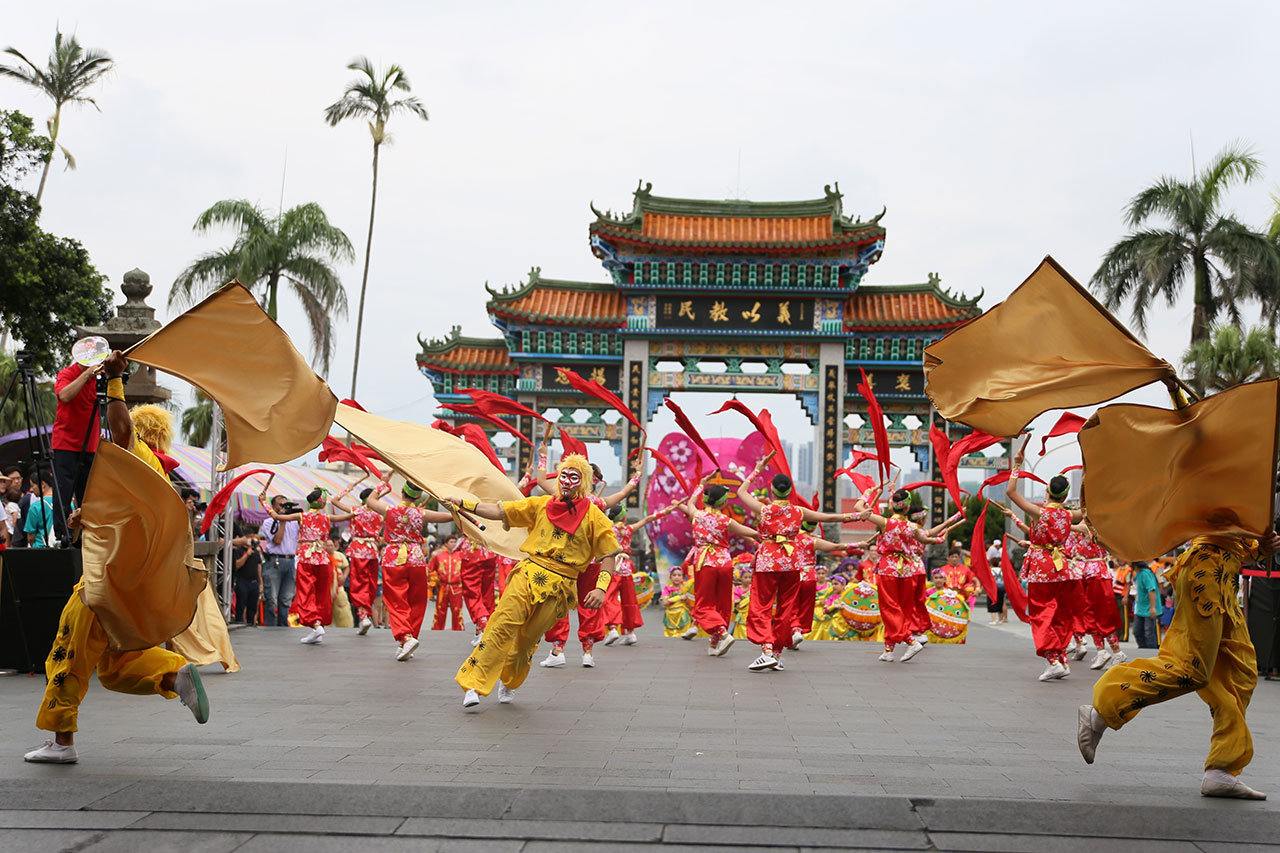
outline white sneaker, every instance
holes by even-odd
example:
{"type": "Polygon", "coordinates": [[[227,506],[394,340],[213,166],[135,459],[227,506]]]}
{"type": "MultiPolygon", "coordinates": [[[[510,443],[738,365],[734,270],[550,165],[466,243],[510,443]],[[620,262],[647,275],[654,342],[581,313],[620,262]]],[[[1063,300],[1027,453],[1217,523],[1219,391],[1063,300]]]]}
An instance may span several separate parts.
{"type": "Polygon", "coordinates": [[[26,762],[71,764],[77,762],[78,758],[74,745],[61,746],[52,740],[48,740],[40,747],[23,755],[26,762]]]}
{"type": "Polygon", "coordinates": [[[1086,764],[1093,764],[1097,746],[1107,727],[1102,722],[1091,705],[1081,705],[1078,710],[1078,746],[1086,764]]]}
{"type": "Polygon", "coordinates": [[[1073,659],[1077,661],[1083,660],[1088,655],[1088,643],[1087,639],[1082,639],[1077,646],[1073,654],[1073,659]]]}
{"type": "Polygon", "coordinates": [[[725,633],[721,638],[719,642],[711,652],[716,656],[723,656],[736,641],[736,639],[731,633],[725,633]]]}
{"type": "Polygon", "coordinates": [[[877,657],[878,660],[884,662],[895,662],[892,651],[886,651],[877,657]]]}
{"type": "Polygon", "coordinates": [[[611,628],[608,633],[604,641],[604,645],[611,646],[621,638],[621,635],[616,628],[611,628]]]}
{"type": "Polygon", "coordinates": [[[207,723],[209,716],[209,703],[203,687],[199,671],[193,664],[189,664],[178,670],[175,682],[174,691],[178,694],[181,704],[190,709],[197,723],[202,724],[207,723]]]}
{"type": "Polygon", "coordinates": [[[921,633],[913,636],[913,640],[923,646],[929,644],[929,638],[927,633],[921,633]]]}
{"type": "Polygon", "coordinates": [[[483,635],[482,633],[476,633],[470,645],[473,647],[475,647],[481,642],[483,635]]]}
{"type": "Polygon", "coordinates": [[[300,640],[300,644],[321,644],[324,633],[323,627],[316,626],[300,640]]]}
{"type": "Polygon", "coordinates": [[[499,704],[511,704],[514,700],[516,691],[511,689],[507,688],[505,684],[500,683],[498,689],[499,704]]]}
{"type": "Polygon", "coordinates": [[[592,654],[588,652],[584,652],[582,660],[582,667],[594,668],[595,664],[594,659],[592,654]]]}
{"type": "Polygon", "coordinates": [[[790,648],[797,649],[805,639],[803,634],[797,629],[792,635],[790,648]]]}
{"type": "Polygon", "coordinates": [[[1202,796],[1257,800],[1264,800],[1268,797],[1264,793],[1254,790],[1226,771],[1219,769],[1207,769],[1202,780],[1201,791],[1202,796]]]}
{"type": "Polygon", "coordinates": [[[363,617],[358,626],[358,636],[365,636],[372,626],[372,621],[367,617],[363,617]]]}
{"type": "Polygon", "coordinates": [[[785,668],[782,659],[779,657],[774,668],[777,671],[783,671],[785,668]]]}
{"type": "Polygon", "coordinates": [[[754,661],[748,665],[748,669],[755,672],[770,670],[776,668],[778,664],[778,659],[772,655],[763,653],[754,661]]]}
{"type": "Polygon", "coordinates": [[[470,689],[465,692],[463,700],[463,708],[469,708],[474,707],[480,703],[480,698],[474,689],[470,689]]]}
{"type": "Polygon", "coordinates": [[[1069,644],[1064,651],[1064,655],[1070,655],[1074,653],[1078,646],[1078,642],[1074,635],[1069,644]]]}
{"type": "Polygon", "coordinates": [[[906,662],[910,660],[924,649],[924,644],[914,638],[913,641],[904,652],[899,661],[906,662]]]}
{"type": "Polygon", "coordinates": [[[1066,675],[1068,671],[1065,665],[1060,662],[1054,662],[1046,667],[1045,671],[1040,675],[1038,680],[1044,682],[1057,679],[1066,675]]]}
{"type": "Polygon", "coordinates": [[[1108,666],[1108,668],[1120,664],[1127,662],[1128,660],[1126,653],[1121,650],[1114,653],[1108,666]]]}
{"type": "Polygon", "coordinates": [[[629,632],[622,637],[621,644],[625,646],[634,645],[637,643],[637,638],[634,632],[629,632]]]}
{"type": "Polygon", "coordinates": [[[698,630],[697,626],[695,625],[687,629],[681,636],[682,639],[687,640],[692,640],[697,636],[698,630]]]}
{"type": "Polygon", "coordinates": [[[400,647],[396,655],[396,661],[406,661],[410,659],[421,643],[416,637],[409,636],[400,647]]]}
{"type": "Polygon", "coordinates": [[[542,660],[539,665],[543,667],[563,667],[565,664],[565,657],[563,653],[557,654],[554,650],[548,654],[546,659],[542,660]]]}
{"type": "Polygon", "coordinates": [[[1090,669],[1093,670],[1104,668],[1113,657],[1113,653],[1106,647],[1099,649],[1093,660],[1090,664],[1090,669]]]}

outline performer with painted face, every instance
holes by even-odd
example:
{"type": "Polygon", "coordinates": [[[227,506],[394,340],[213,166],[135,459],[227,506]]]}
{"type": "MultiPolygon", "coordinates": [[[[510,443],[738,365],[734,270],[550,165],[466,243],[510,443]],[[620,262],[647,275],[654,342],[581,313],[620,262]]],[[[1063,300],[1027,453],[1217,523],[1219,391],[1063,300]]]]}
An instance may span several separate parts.
{"type": "Polygon", "coordinates": [[[724,485],[712,485],[704,487],[712,471],[683,504],[673,504],[672,508],[682,509],[689,518],[693,529],[694,545],[684,562],[692,574],[694,582],[694,603],[692,618],[694,625],[710,636],[709,656],[723,656],[736,640],[729,628],[733,618],[733,560],[729,545],[730,533],[755,543],[758,539],[756,531],[735,521],[726,511],[731,494],[724,485]],[[703,497],[705,509],[697,510],[697,499],[703,497]]]}
{"type": "Polygon", "coordinates": [[[848,522],[854,517],[850,514],[821,513],[789,503],[793,488],[791,478],[782,474],[774,475],[766,501],[758,500],[750,491],[750,485],[772,458],[772,452],[757,463],[751,475],[744,479],[737,492],[739,500],[758,517],[757,531],[760,538],[753,575],[747,627],[748,639],[761,647],[761,655],[747,667],[752,671],[782,670],[781,652],[793,642],[793,628],[796,624],[800,575],[794,540],[804,521],[823,522],[848,522]]]}
{"type": "Polygon", "coordinates": [[[571,454],[561,460],[557,474],[558,494],[501,502],[478,502],[447,498],[452,503],[483,518],[502,521],[505,529],[514,526],[527,528],[529,533],[521,549],[527,556],[517,564],[479,642],[460,667],[455,679],[464,692],[463,707],[471,707],[498,685],[500,702],[508,703],[527,676],[541,636],[575,604],[590,611],[601,608],[615,567],[615,558],[620,549],[610,521],[588,498],[592,469],[581,455],[571,454]],[[593,587],[579,600],[577,579],[597,560],[602,567],[593,587]]]}

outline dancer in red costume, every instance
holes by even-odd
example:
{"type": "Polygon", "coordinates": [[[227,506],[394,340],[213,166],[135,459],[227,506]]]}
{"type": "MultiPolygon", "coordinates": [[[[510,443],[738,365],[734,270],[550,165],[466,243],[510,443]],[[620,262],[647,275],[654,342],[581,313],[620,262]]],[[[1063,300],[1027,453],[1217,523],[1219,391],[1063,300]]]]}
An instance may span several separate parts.
{"type": "Polygon", "coordinates": [[[350,523],[351,541],[346,551],[346,555],[350,563],[350,596],[358,623],[358,635],[365,636],[373,624],[371,618],[373,602],[377,595],[383,516],[366,506],[369,497],[379,498],[391,489],[385,481],[374,488],[365,488],[360,494],[361,504],[355,510],[350,523]]]}
{"type": "Polygon", "coordinates": [[[792,627],[797,621],[796,613],[799,576],[794,540],[804,521],[823,522],[846,522],[854,519],[852,514],[819,513],[787,502],[793,488],[791,478],[783,474],[775,475],[771,483],[766,504],[750,493],[750,485],[773,456],[772,452],[757,463],[752,474],[744,479],[737,492],[739,499],[759,520],[757,530],[760,538],[753,575],[747,626],[748,639],[761,647],[761,655],[747,667],[752,671],[783,670],[781,652],[792,642],[792,627]]]}
{"type": "Polygon", "coordinates": [[[731,533],[752,542],[759,540],[756,531],[733,520],[724,510],[731,494],[723,485],[704,486],[713,473],[694,489],[685,503],[672,505],[682,509],[689,518],[693,529],[694,545],[683,563],[694,577],[694,605],[692,614],[695,630],[701,628],[710,638],[709,656],[723,656],[736,641],[729,628],[733,618],[733,560],[729,547],[728,537],[731,533]],[[697,499],[702,496],[705,509],[697,510],[697,499]]]}
{"type": "Polygon", "coordinates": [[[299,531],[296,562],[296,587],[293,607],[302,625],[311,627],[311,631],[299,640],[303,644],[320,644],[325,633],[324,625],[332,621],[332,561],[324,545],[330,536],[332,523],[346,521],[354,517],[354,513],[346,512],[331,515],[326,512],[327,498],[324,489],[316,488],[306,497],[308,508],[305,512],[278,514],[266,500],[265,495],[259,495],[259,502],[273,520],[281,522],[299,521],[299,531]]]}
{"type": "Polygon", "coordinates": [[[479,642],[485,625],[495,606],[495,586],[498,563],[498,554],[463,537],[457,548],[462,561],[461,573],[462,597],[475,629],[475,638],[472,643],[473,647],[479,642]]]}
{"type": "Polygon", "coordinates": [[[634,532],[677,508],[677,505],[671,505],[656,513],[648,515],[633,524],[627,524],[625,507],[616,504],[608,513],[621,550],[615,559],[615,568],[602,609],[603,619],[608,629],[604,643],[607,647],[621,640],[621,645],[634,645],[637,641],[634,630],[644,624],[634,586],[631,543],[634,532]]]}
{"type": "MultiPolygon", "coordinates": [[[[582,666],[590,668],[596,666],[593,654],[594,644],[605,639],[607,635],[602,610],[577,607],[578,629],[577,635],[583,650],[582,666]]],[[[592,474],[591,492],[586,498],[606,515],[609,509],[626,499],[637,487],[639,480],[639,470],[634,471],[632,477],[622,489],[610,496],[601,496],[599,492],[604,484],[602,473],[597,465],[590,463],[592,474]]],[[[545,638],[552,646],[547,658],[539,662],[541,667],[562,667],[565,663],[564,649],[570,630],[568,613],[546,633],[545,638]]],[[[595,586],[601,566],[594,562],[588,569],[577,576],[578,602],[582,601],[595,586]]],[[[538,483],[546,493],[556,495],[559,488],[556,480],[545,471],[546,461],[545,453],[539,453],[538,483]]]]}
{"type": "Polygon", "coordinates": [[[1097,541],[1089,527],[1082,524],[1074,527],[1068,550],[1074,563],[1079,563],[1082,571],[1082,599],[1077,628],[1077,660],[1083,659],[1084,635],[1092,635],[1096,648],[1096,654],[1090,665],[1090,669],[1100,669],[1127,661],[1127,655],[1119,648],[1120,615],[1113,596],[1114,573],[1110,566],[1110,555],[1097,541]]]}
{"type": "Polygon", "coordinates": [[[867,506],[865,497],[859,499],[860,519],[872,521],[879,530],[877,545],[879,557],[875,567],[879,606],[884,628],[885,651],[877,659],[884,662],[894,662],[893,652],[897,644],[904,643],[908,645],[900,658],[901,662],[909,661],[924,649],[929,623],[928,614],[924,607],[926,578],[922,546],[929,544],[943,544],[945,536],[932,536],[909,520],[910,492],[897,489],[890,498],[890,517],[877,514],[867,506]]]}
{"type": "Polygon", "coordinates": [[[817,552],[832,553],[843,556],[847,553],[844,547],[836,543],[830,542],[812,533],[817,527],[816,522],[804,521],[795,539],[796,557],[801,577],[797,598],[797,623],[793,625],[790,649],[797,649],[806,636],[812,631],[817,595],[817,552]]]}
{"type": "Polygon", "coordinates": [[[451,630],[459,631],[463,630],[462,609],[464,596],[463,587],[463,556],[459,547],[459,537],[455,532],[444,536],[443,544],[431,556],[428,562],[428,571],[438,591],[436,607],[431,630],[444,630],[446,615],[451,615],[451,630]]]}
{"type": "MultiPolygon", "coordinates": [[[[1006,496],[1027,515],[1030,547],[1024,559],[1021,578],[1027,585],[1028,611],[1037,653],[1046,660],[1046,669],[1038,678],[1042,681],[1055,680],[1068,675],[1070,670],[1066,660],[1066,650],[1073,634],[1075,614],[1082,605],[1081,580],[1071,577],[1064,548],[1073,525],[1084,519],[1081,511],[1068,509],[1062,504],[1069,492],[1069,481],[1060,475],[1052,478],[1048,485],[1048,500],[1042,505],[1036,504],[1017,492],[1017,477],[1011,477],[1006,488],[1006,496]]],[[[1015,472],[1022,468],[1024,453],[1020,447],[1012,464],[1015,472]]]]}
{"type": "Polygon", "coordinates": [[[394,637],[398,645],[395,656],[397,661],[408,661],[420,644],[418,637],[423,624],[429,592],[426,558],[421,548],[426,524],[449,522],[453,520],[449,513],[424,509],[416,503],[423,499],[423,491],[407,481],[400,492],[404,503],[395,506],[369,494],[365,505],[385,518],[384,547],[381,559],[383,579],[383,596],[394,637]]]}

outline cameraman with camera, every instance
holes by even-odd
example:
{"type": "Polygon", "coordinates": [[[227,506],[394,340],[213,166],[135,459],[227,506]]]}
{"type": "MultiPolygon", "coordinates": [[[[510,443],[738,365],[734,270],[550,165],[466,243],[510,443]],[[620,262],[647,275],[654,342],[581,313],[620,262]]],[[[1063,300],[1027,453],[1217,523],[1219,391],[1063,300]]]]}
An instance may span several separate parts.
{"type": "Polygon", "coordinates": [[[100,436],[99,414],[96,379],[104,366],[86,367],[75,361],[56,373],[55,385],[57,403],[51,437],[52,460],[56,487],[54,494],[61,503],[61,510],[54,513],[56,534],[60,537],[64,534],[64,520],[70,512],[73,497],[77,505],[82,504],[89,473],[98,447],[100,436]]]}
{"type": "Polygon", "coordinates": [[[235,591],[234,621],[248,625],[258,624],[258,604],[261,599],[263,554],[261,541],[256,534],[233,538],[233,572],[235,591]]]}
{"type": "MultiPolygon", "coordinates": [[[[261,540],[264,554],[261,570],[262,586],[261,594],[264,605],[263,625],[268,626],[287,626],[289,611],[293,601],[295,589],[295,561],[299,532],[299,521],[278,521],[269,517],[262,522],[258,534],[261,540]]],[[[271,500],[272,509],[278,514],[284,515],[299,512],[300,508],[298,504],[276,494],[271,500]]]]}
{"type": "Polygon", "coordinates": [[[192,488],[187,487],[180,490],[180,494],[186,506],[192,528],[193,540],[200,540],[202,536],[201,531],[203,515],[209,504],[199,500],[200,492],[192,488]]]}

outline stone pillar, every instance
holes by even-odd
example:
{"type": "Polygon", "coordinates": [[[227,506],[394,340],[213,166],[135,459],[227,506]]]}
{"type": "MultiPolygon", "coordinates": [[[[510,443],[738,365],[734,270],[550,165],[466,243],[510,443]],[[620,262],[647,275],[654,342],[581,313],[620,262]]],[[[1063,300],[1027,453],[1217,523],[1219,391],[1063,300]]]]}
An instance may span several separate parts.
{"type": "MultiPolygon", "coordinates": [[[[155,310],[144,301],[152,291],[149,274],[136,268],[124,274],[121,289],[126,298],[125,304],[118,306],[116,315],[97,327],[76,327],[81,336],[96,335],[105,338],[113,350],[124,350],[141,341],[163,325],[155,319],[155,310]]],[[[130,406],[147,403],[163,403],[171,397],[171,391],[158,384],[155,368],[132,362],[130,379],[125,389],[126,403],[130,406]]]]}
{"type": "Polygon", "coordinates": [[[843,406],[845,387],[844,344],[839,342],[821,343],[819,355],[819,412],[814,456],[815,482],[818,486],[823,512],[839,512],[837,485],[835,476],[843,458],[842,436],[843,432],[843,406]]]}
{"type": "MultiPolygon", "coordinates": [[[[622,398],[630,410],[643,425],[648,423],[647,401],[648,381],[649,341],[642,339],[625,339],[624,344],[621,384],[622,398]]],[[[624,420],[619,422],[619,427],[626,427],[626,438],[624,444],[623,477],[629,476],[628,464],[631,456],[640,446],[642,439],[640,432],[631,424],[624,420]]],[[[647,476],[642,478],[638,488],[627,500],[628,507],[639,507],[642,493],[647,489],[647,476]]]]}

